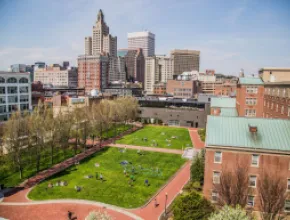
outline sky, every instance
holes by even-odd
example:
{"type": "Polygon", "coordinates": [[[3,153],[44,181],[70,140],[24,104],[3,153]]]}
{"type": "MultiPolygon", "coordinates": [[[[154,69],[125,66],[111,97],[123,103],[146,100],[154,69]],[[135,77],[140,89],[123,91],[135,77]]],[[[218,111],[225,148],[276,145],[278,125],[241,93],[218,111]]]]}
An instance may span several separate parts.
{"type": "Polygon", "coordinates": [[[118,37],[118,49],[127,47],[127,33],[148,30],[155,34],[156,54],[170,54],[170,50],[177,49],[201,50],[200,71],[207,69],[215,69],[217,73],[237,75],[242,67],[246,74],[256,74],[261,67],[290,67],[290,0],[0,0],[0,70],[7,70],[11,64],[21,63],[32,64],[37,61],[43,61],[48,64],[61,63],[65,60],[70,61],[71,65],[77,65],[77,56],[84,53],[84,37],[92,35],[92,28],[96,20],[99,9],[103,10],[106,22],[110,29],[111,34],[118,37]]]}

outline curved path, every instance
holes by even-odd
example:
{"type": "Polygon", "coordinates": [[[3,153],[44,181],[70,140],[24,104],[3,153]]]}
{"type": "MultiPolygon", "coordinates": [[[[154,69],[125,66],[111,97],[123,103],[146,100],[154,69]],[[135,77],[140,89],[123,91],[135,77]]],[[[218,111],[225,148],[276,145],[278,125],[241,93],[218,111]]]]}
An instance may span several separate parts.
{"type": "MultiPolygon", "coordinates": [[[[21,189],[13,194],[6,196],[0,206],[0,217],[7,218],[13,220],[28,219],[52,220],[56,219],[58,220],[67,219],[67,214],[68,210],[72,211],[78,219],[85,219],[85,217],[90,211],[97,210],[104,210],[110,214],[115,219],[125,220],[130,219],[138,219],[153,220],[158,219],[163,212],[164,212],[165,206],[169,206],[170,204],[179,193],[185,184],[189,181],[190,175],[190,162],[188,162],[168,181],[166,185],[155,194],[149,202],[142,207],[135,209],[125,209],[106,204],[84,200],[53,200],[36,202],[32,202],[26,197],[31,187],[47,177],[52,175],[69,166],[75,161],[75,158],[71,158],[57,165],[56,165],[48,170],[40,173],[23,184],[21,189]],[[155,208],[155,198],[159,204],[159,206],[155,208]]],[[[182,151],[169,149],[134,146],[125,145],[128,148],[168,153],[182,154],[182,151]]],[[[77,159],[81,159],[99,150],[98,146],[88,150],[85,155],[81,154],[77,155],[77,159]]],[[[102,146],[110,145],[113,147],[123,147],[121,146],[113,144],[109,141],[103,143],[102,146]]],[[[196,146],[196,138],[192,139],[194,146],[196,146]]],[[[191,136],[191,130],[189,130],[191,136]]]]}

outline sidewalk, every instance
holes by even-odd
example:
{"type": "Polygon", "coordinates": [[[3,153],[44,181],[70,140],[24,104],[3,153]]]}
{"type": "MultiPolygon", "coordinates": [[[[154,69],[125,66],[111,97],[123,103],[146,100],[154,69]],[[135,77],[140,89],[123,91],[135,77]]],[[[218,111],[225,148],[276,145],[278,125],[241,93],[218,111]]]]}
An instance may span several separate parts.
{"type": "Polygon", "coordinates": [[[205,148],[205,144],[200,138],[198,134],[198,129],[196,128],[190,128],[188,129],[191,139],[191,140],[195,149],[201,149],[205,148]]]}

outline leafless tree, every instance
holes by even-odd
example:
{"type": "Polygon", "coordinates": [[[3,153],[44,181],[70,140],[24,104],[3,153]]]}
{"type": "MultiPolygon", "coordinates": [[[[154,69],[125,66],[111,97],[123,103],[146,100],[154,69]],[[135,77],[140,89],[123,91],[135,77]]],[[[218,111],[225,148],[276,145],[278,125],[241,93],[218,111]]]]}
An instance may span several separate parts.
{"type": "Polygon", "coordinates": [[[274,220],[278,214],[279,212],[283,211],[284,206],[285,202],[286,199],[289,194],[287,192],[287,184],[282,176],[275,175],[271,175],[267,173],[265,173],[260,177],[260,181],[258,181],[258,195],[260,201],[261,215],[263,220],[274,220]]]}

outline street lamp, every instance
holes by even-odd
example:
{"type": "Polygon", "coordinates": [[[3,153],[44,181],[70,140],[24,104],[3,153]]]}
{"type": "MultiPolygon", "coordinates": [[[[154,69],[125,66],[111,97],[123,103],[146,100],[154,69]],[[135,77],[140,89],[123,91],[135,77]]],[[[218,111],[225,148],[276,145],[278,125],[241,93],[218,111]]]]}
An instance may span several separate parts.
{"type": "Polygon", "coordinates": [[[166,210],[167,203],[168,193],[166,191],[165,198],[165,209],[164,214],[165,212],[165,218],[167,215],[167,208],[166,210]]]}

